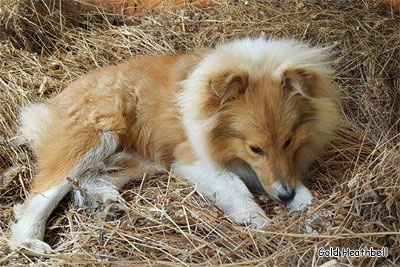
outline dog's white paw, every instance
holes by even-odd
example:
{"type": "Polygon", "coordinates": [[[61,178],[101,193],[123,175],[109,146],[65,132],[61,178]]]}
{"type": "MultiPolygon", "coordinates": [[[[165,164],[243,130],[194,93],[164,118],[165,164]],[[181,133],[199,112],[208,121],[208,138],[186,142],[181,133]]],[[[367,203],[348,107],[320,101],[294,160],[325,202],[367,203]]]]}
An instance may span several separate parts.
{"type": "Polygon", "coordinates": [[[228,215],[231,219],[231,220],[240,225],[247,225],[252,228],[255,229],[261,229],[265,226],[271,223],[271,219],[269,219],[261,209],[255,209],[253,210],[248,211],[232,214],[234,215],[228,215]]]}
{"type": "Polygon", "coordinates": [[[295,196],[293,200],[287,204],[287,207],[289,210],[300,211],[304,209],[309,205],[311,204],[313,198],[310,192],[305,186],[302,185],[298,187],[296,191],[297,191],[295,196]]]}
{"type": "Polygon", "coordinates": [[[104,204],[105,205],[104,212],[104,217],[106,221],[114,221],[119,219],[125,215],[127,211],[127,209],[123,203],[110,199],[108,200],[106,200],[104,204]]]}
{"type": "Polygon", "coordinates": [[[307,202],[298,202],[293,200],[293,201],[287,204],[287,208],[292,211],[299,211],[304,210],[307,206],[311,204],[311,201],[307,202]]]}
{"type": "Polygon", "coordinates": [[[45,242],[38,239],[27,239],[29,240],[19,241],[11,241],[10,244],[10,248],[13,250],[15,250],[21,247],[25,247],[30,249],[36,252],[40,253],[44,253],[46,254],[51,253],[52,249],[51,246],[46,243],[45,242]]]}

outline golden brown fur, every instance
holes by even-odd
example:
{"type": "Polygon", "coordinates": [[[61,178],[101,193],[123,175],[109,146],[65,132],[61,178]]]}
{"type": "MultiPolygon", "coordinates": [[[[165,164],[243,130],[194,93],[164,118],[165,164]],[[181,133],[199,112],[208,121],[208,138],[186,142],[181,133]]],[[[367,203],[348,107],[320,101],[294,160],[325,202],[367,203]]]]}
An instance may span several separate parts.
{"type": "Polygon", "coordinates": [[[130,150],[139,151],[144,158],[155,161],[166,167],[172,163],[174,147],[185,140],[183,129],[174,97],[178,92],[179,88],[176,84],[187,77],[188,72],[200,57],[196,54],[185,54],[154,57],[141,59],[116,66],[112,66],[91,72],[83,78],[74,82],[55,98],[49,100],[47,104],[56,115],[53,120],[48,122],[49,126],[48,132],[43,136],[35,150],[38,158],[39,173],[35,180],[33,192],[42,192],[61,182],[84,154],[94,147],[99,144],[99,133],[103,131],[111,131],[117,133],[121,146],[130,150]]]}
{"type": "MultiPolygon", "coordinates": [[[[325,144],[331,136],[325,133],[326,126],[320,118],[324,118],[329,127],[336,124],[338,117],[336,106],[331,104],[324,105],[326,96],[334,98],[336,90],[327,77],[320,76],[314,73],[308,73],[303,70],[292,70],[284,73],[287,84],[274,81],[267,77],[259,77],[253,78],[248,81],[248,77],[241,78],[246,80],[241,82],[246,88],[242,94],[237,93],[235,102],[229,103],[221,109],[219,103],[215,103],[215,108],[220,110],[217,125],[211,132],[210,141],[212,152],[217,162],[225,168],[240,159],[250,164],[261,180],[264,188],[273,190],[270,186],[273,182],[285,180],[291,188],[295,188],[297,181],[310,162],[314,159],[321,148],[321,144],[325,144]],[[267,154],[261,157],[250,150],[250,146],[260,147],[267,154]],[[295,88],[290,84],[290,79],[301,80],[301,88],[295,88]],[[305,97],[301,90],[306,87],[311,88],[305,97]],[[283,150],[284,143],[291,138],[291,144],[283,150]]],[[[205,115],[211,110],[210,106],[205,106],[204,111],[205,115]]]]}
{"type": "MultiPolygon", "coordinates": [[[[336,105],[337,90],[329,78],[330,71],[324,62],[324,49],[314,49],[291,40],[267,40],[260,38],[238,40],[207,51],[182,54],[148,57],[94,71],[74,82],[57,96],[41,104],[35,104],[23,111],[21,132],[31,144],[38,158],[38,174],[34,180],[31,198],[17,208],[18,223],[13,226],[13,242],[17,244],[27,244],[45,252],[51,248],[42,241],[45,222],[52,209],[71,188],[71,183],[81,184],[94,201],[102,201],[108,211],[113,204],[120,208],[118,189],[131,180],[140,177],[145,173],[158,171],[154,164],[169,169],[173,163],[176,171],[187,179],[198,184],[198,190],[210,198],[215,198],[216,203],[234,221],[240,224],[248,223],[255,228],[262,228],[269,220],[261,209],[254,201],[245,183],[250,187],[261,183],[262,191],[277,200],[290,201],[289,205],[295,210],[310,203],[312,196],[301,183],[302,175],[322,147],[327,143],[338,123],[339,117],[336,105]],[[32,211],[33,206],[38,207],[38,211],[32,211]],[[243,162],[248,169],[243,171],[243,162]]],[[[77,199],[83,203],[82,197],[78,192],[77,199]]]]}

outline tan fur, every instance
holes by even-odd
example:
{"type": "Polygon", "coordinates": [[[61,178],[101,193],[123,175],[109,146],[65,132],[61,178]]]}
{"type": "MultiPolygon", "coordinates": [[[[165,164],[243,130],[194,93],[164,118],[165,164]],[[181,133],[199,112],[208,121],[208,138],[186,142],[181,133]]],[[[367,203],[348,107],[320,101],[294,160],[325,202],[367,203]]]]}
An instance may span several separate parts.
{"type": "MultiPolygon", "coordinates": [[[[233,101],[222,107],[213,99],[213,93],[209,90],[208,102],[204,107],[204,116],[208,116],[211,106],[220,110],[217,125],[212,131],[209,142],[215,159],[224,168],[235,163],[238,158],[245,161],[253,168],[267,192],[273,192],[271,185],[275,182],[285,182],[292,188],[296,188],[298,181],[303,173],[322,147],[330,138],[339,119],[339,115],[335,103],[331,100],[336,98],[337,91],[326,76],[310,72],[305,69],[285,70],[283,82],[279,83],[267,76],[254,78],[250,81],[245,93],[237,94],[233,101]],[[264,150],[266,155],[262,156],[257,155],[249,149],[249,146],[256,146],[264,150]],[[288,139],[292,139],[290,146],[286,149],[281,148],[288,139]]],[[[226,73],[220,74],[225,77],[226,73]]]]}
{"type": "MultiPolygon", "coordinates": [[[[38,158],[39,172],[33,187],[33,192],[42,192],[61,182],[82,156],[92,148],[99,144],[99,133],[103,131],[111,131],[117,134],[120,146],[139,153],[144,159],[151,160],[167,168],[175,157],[180,158],[185,162],[191,162],[196,159],[185,135],[175,97],[181,90],[179,83],[187,78],[190,72],[201,59],[203,54],[192,53],[145,58],[97,70],[74,82],[60,94],[45,103],[54,114],[48,134],[41,137],[36,148],[38,158]]],[[[336,98],[336,91],[326,76],[302,68],[285,70],[281,81],[267,75],[248,78],[250,74],[243,71],[228,71],[212,73],[202,93],[205,100],[198,105],[204,119],[219,113],[217,126],[211,131],[210,140],[211,153],[218,164],[225,168],[232,162],[239,158],[250,164],[257,173],[265,187],[269,188],[271,183],[282,179],[287,181],[289,185],[295,187],[297,175],[305,170],[323,144],[329,139],[332,131],[329,127],[337,124],[338,116],[337,108],[328,101],[336,98]],[[257,146],[265,150],[267,156],[259,157],[249,150],[249,145],[257,146]],[[291,136],[293,140],[288,150],[282,150],[282,145],[291,136]],[[318,122],[312,120],[306,121],[311,118],[317,118],[318,122]]]]}
{"type": "Polygon", "coordinates": [[[188,72],[199,57],[196,53],[189,55],[166,56],[140,59],[120,65],[97,70],[74,82],[60,94],[47,102],[53,112],[58,113],[53,122],[48,122],[52,126],[47,135],[43,135],[36,150],[38,159],[39,173],[35,180],[33,192],[42,192],[61,182],[84,154],[99,143],[99,132],[104,131],[111,131],[117,133],[122,147],[128,148],[133,151],[139,151],[144,158],[155,161],[165,167],[172,163],[174,148],[180,143],[186,141],[174,97],[180,88],[176,84],[187,77],[188,72]]]}
{"type": "Polygon", "coordinates": [[[198,159],[191,147],[189,142],[187,141],[180,143],[176,148],[174,153],[174,157],[182,163],[186,165],[192,164],[193,163],[198,159]]]}
{"type": "Polygon", "coordinates": [[[256,228],[263,227],[269,220],[252,198],[249,188],[261,189],[272,197],[282,201],[292,200],[290,206],[294,208],[311,203],[312,194],[300,183],[304,172],[331,136],[339,121],[339,114],[336,105],[337,90],[328,77],[330,71],[324,62],[324,49],[314,49],[290,40],[270,41],[260,38],[240,40],[220,46],[213,50],[173,55],[147,57],[93,71],[74,82],[58,95],[42,103],[32,105],[22,110],[21,136],[30,143],[37,156],[38,173],[33,182],[31,197],[17,209],[18,222],[13,225],[12,244],[33,246],[42,251],[49,251],[49,245],[43,242],[45,223],[51,212],[64,195],[75,188],[75,200],[82,205],[87,200],[103,202],[106,211],[123,209],[118,191],[125,184],[148,173],[154,174],[161,168],[170,169],[173,162],[177,172],[198,185],[199,190],[209,198],[213,198],[232,220],[240,224],[247,223],[256,228]],[[86,191],[88,195],[81,194],[81,189],[86,191]],[[295,197],[297,188],[300,193],[295,197]]]}

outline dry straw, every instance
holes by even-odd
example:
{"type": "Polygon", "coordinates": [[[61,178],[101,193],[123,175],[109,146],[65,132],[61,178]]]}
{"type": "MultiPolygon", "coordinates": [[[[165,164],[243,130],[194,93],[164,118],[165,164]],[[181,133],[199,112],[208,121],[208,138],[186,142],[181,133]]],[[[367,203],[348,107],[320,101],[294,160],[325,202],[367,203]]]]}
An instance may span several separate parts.
{"type": "Polygon", "coordinates": [[[68,6],[69,1],[2,0],[0,4],[0,250],[0,265],[119,265],[123,266],[162,265],[217,265],[222,264],[234,266],[319,266],[330,259],[317,257],[317,247],[389,247],[388,258],[338,258],[338,266],[366,266],[399,264],[400,250],[400,123],[400,18],[390,6],[381,4],[374,0],[355,1],[351,0],[329,1],[300,0],[294,1],[237,1],[219,2],[202,9],[190,5],[183,9],[152,12],[140,16],[124,17],[98,12],[79,14],[68,6]],[[130,184],[123,193],[129,212],[122,220],[110,223],[98,218],[89,210],[76,208],[66,199],[50,218],[45,238],[55,250],[54,254],[30,256],[21,252],[10,252],[6,245],[9,224],[13,217],[12,205],[26,198],[30,182],[36,170],[34,158],[28,148],[14,144],[13,139],[18,122],[18,109],[29,102],[54,95],[72,81],[94,68],[115,63],[141,55],[185,51],[211,46],[219,42],[241,36],[261,35],[274,37],[283,36],[308,41],[315,45],[334,45],[333,67],[337,70],[335,80],[341,89],[340,105],[343,115],[342,127],[316,164],[311,168],[307,182],[316,198],[312,206],[304,213],[289,213],[284,206],[263,198],[258,199],[275,222],[263,231],[256,231],[234,225],[210,203],[194,192],[195,188],[167,173],[158,177],[144,177],[142,181],[130,184]]]}

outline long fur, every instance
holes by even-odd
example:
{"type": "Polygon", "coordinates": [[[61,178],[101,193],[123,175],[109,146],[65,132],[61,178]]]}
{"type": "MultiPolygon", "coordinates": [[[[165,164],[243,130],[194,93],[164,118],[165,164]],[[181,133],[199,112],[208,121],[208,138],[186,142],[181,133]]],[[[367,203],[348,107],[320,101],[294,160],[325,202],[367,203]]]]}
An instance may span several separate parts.
{"type": "MultiPolygon", "coordinates": [[[[14,232],[14,241],[48,251],[48,245],[42,242],[43,232],[45,220],[59,200],[57,192],[66,193],[76,183],[92,194],[94,199],[105,203],[118,201],[118,190],[130,180],[144,175],[146,171],[154,172],[156,165],[169,169],[173,165],[174,171],[193,183],[197,183],[199,192],[214,200],[230,219],[239,224],[244,223],[256,228],[261,228],[270,221],[254,201],[249,190],[267,194],[278,200],[289,200],[289,208],[297,209],[310,203],[312,195],[301,183],[304,172],[330,138],[339,121],[339,113],[336,105],[337,89],[331,82],[330,76],[332,72],[328,65],[329,49],[312,47],[293,40],[283,39],[246,38],[218,45],[216,48],[197,52],[143,58],[93,71],[70,85],[57,96],[38,104],[32,104],[21,112],[21,134],[32,146],[38,160],[38,174],[34,180],[32,189],[35,199],[28,200],[24,205],[37,201],[43,204],[41,214],[45,214],[44,219],[28,225],[23,237],[14,232]],[[49,195],[54,200],[54,204],[40,200],[39,194],[49,195]]],[[[18,228],[23,227],[23,222],[29,222],[27,216],[40,217],[36,212],[26,214],[23,209],[17,208],[18,228]]],[[[83,194],[77,194],[78,202],[83,203],[85,199],[83,194]]]]}

